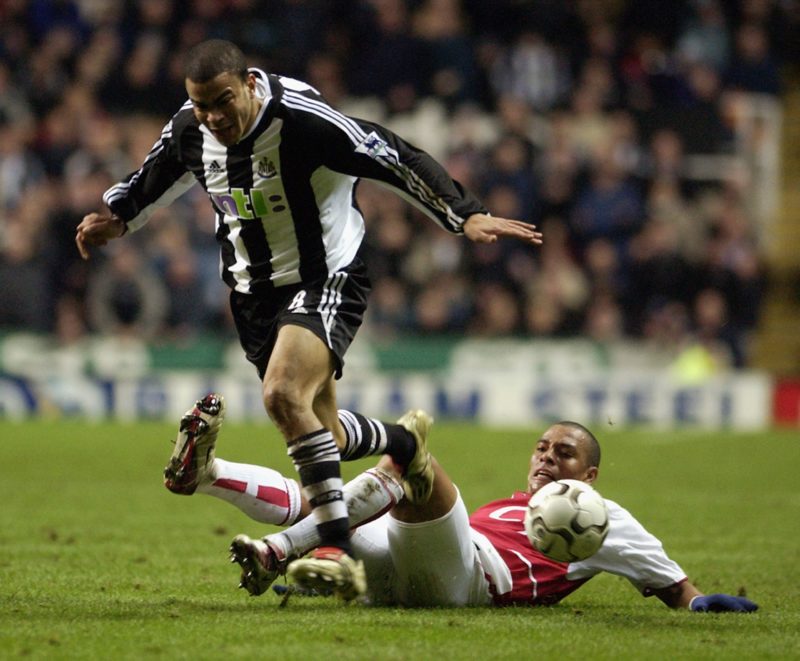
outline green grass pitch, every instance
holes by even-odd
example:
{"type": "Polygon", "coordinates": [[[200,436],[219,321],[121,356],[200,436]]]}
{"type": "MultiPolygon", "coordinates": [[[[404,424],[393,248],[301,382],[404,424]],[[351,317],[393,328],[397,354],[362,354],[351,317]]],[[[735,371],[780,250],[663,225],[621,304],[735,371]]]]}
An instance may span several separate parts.
{"type": "MultiPolygon", "coordinates": [[[[553,608],[411,610],[368,608],[320,598],[293,598],[284,609],[273,593],[255,599],[236,589],[239,568],[227,563],[227,546],[235,533],[264,534],[266,530],[229,506],[205,496],[177,497],[162,489],[160,473],[170,453],[175,424],[93,424],[69,421],[0,422],[0,658],[82,659],[218,659],[222,658],[341,659],[709,658],[800,658],[800,433],[784,431],[753,434],[596,429],[604,449],[598,490],[627,507],[656,535],[702,591],[745,593],[762,607],[752,615],[679,613],[641,596],[624,580],[602,575],[553,608]]],[[[523,486],[530,452],[539,429],[488,430],[464,424],[438,424],[432,433],[431,448],[459,485],[470,509],[523,486]]],[[[224,426],[217,454],[226,459],[271,465],[293,476],[282,442],[271,426],[224,426]]],[[[364,460],[345,466],[347,477],[371,464],[364,460]]]]}

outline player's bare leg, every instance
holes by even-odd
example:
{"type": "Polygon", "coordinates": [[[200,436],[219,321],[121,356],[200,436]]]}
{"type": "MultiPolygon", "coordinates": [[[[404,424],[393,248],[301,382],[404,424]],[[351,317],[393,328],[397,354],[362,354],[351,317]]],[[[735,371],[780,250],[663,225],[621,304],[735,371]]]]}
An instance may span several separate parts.
{"type": "Polygon", "coordinates": [[[324,426],[317,413],[321,409],[322,418],[330,422],[336,411],[328,411],[334,398],[328,397],[329,403],[318,399],[328,386],[334,370],[333,354],[313,332],[301,326],[287,325],[281,328],[264,378],[264,401],[266,409],[286,440],[289,453],[298,472],[305,496],[312,506],[321,544],[311,557],[291,564],[301,574],[305,564],[316,562],[314,572],[318,573],[319,567],[326,567],[333,578],[331,586],[338,595],[348,600],[362,595],[367,588],[362,564],[352,557],[347,508],[343,497],[339,450],[332,431],[324,426]]]}
{"type": "Polygon", "coordinates": [[[335,380],[332,373],[316,394],[313,401],[313,410],[315,414],[325,428],[331,431],[338,448],[342,452],[346,445],[345,431],[339,418],[337,407],[335,380]]]}

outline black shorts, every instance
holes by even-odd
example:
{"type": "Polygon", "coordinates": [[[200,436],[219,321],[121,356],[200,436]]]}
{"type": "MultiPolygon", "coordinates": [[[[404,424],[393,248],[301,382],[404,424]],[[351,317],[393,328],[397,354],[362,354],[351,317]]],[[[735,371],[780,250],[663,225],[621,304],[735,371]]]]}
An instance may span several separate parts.
{"type": "Polygon", "coordinates": [[[232,291],[230,297],[231,309],[241,344],[248,360],[257,368],[259,376],[263,380],[279,329],[286,324],[298,325],[310,330],[328,346],[335,358],[335,375],[337,379],[341,377],[344,363],[344,355],[363,321],[370,285],[365,266],[360,258],[356,258],[350,265],[323,280],[311,283],[284,286],[272,289],[267,293],[252,293],[248,294],[232,291]]]}

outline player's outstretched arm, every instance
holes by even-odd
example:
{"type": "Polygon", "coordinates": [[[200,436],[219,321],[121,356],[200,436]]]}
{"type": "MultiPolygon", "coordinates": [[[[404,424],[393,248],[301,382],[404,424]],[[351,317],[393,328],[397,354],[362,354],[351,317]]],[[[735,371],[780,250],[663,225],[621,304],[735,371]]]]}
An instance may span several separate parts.
{"type": "Polygon", "coordinates": [[[670,608],[688,608],[692,599],[702,594],[688,579],[665,588],[653,590],[653,594],[657,597],[670,608]]]}
{"type": "Polygon", "coordinates": [[[480,213],[470,215],[463,226],[464,233],[470,240],[480,243],[492,243],[501,237],[514,238],[533,245],[540,245],[542,241],[542,233],[537,231],[535,226],[522,221],[502,218],[480,213]]]}
{"type": "Polygon", "coordinates": [[[108,212],[92,213],[85,216],[77,227],[75,240],[77,248],[83,260],[89,260],[89,246],[105,246],[109,240],[119,238],[125,234],[127,228],[125,222],[116,215],[108,212]]]}
{"type": "Polygon", "coordinates": [[[654,591],[655,595],[670,608],[687,608],[695,612],[750,612],[755,610],[759,607],[753,602],[743,597],[739,597],[723,594],[704,595],[688,580],[672,586],[654,591]]]}

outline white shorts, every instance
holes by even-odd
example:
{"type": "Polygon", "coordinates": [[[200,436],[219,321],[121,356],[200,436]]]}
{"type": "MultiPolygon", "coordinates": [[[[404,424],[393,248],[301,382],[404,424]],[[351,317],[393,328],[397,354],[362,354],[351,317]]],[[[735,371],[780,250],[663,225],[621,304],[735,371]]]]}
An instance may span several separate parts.
{"type": "Polygon", "coordinates": [[[469,523],[467,510],[459,494],[452,510],[437,520],[420,523],[403,523],[388,514],[359,528],[352,538],[357,557],[365,562],[370,601],[375,604],[391,604],[412,607],[441,606],[482,606],[492,603],[489,587],[469,523]]]}

